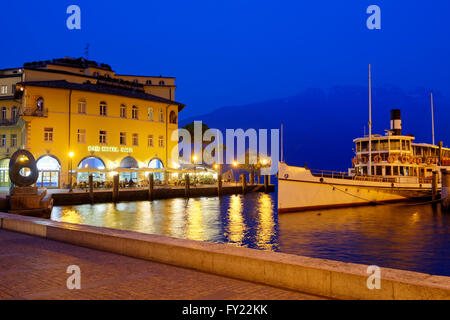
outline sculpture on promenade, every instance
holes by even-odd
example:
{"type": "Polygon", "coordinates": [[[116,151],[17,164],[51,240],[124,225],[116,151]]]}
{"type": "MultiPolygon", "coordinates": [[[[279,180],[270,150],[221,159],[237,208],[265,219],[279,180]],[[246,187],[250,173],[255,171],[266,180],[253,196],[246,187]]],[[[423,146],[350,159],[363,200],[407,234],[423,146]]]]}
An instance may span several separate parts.
{"type": "Polygon", "coordinates": [[[30,152],[26,150],[17,150],[12,156],[10,160],[9,167],[9,173],[10,181],[15,185],[19,187],[27,187],[32,185],[36,183],[39,174],[34,156],[30,152]],[[23,173],[22,169],[29,169],[29,174],[25,176],[23,173]]]}

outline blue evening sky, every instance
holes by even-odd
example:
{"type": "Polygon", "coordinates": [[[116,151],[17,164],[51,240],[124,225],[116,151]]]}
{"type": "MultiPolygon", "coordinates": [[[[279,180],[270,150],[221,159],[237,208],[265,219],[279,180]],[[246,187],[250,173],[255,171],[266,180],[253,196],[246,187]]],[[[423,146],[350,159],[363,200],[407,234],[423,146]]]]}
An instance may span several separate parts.
{"type": "Polygon", "coordinates": [[[423,1],[337,0],[295,1],[236,0],[220,1],[215,0],[169,1],[91,1],[80,0],[66,1],[4,1],[1,10],[0,28],[3,38],[0,54],[0,68],[20,66],[23,62],[67,56],[76,57],[83,56],[86,43],[90,43],[90,59],[110,64],[117,73],[176,76],[178,86],[176,98],[188,106],[183,113],[184,117],[205,113],[222,106],[242,104],[293,95],[309,87],[327,88],[336,85],[367,85],[367,70],[369,61],[373,66],[374,85],[391,84],[405,88],[427,87],[450,96],[450,1],[444,0],[423,1]],[[66,28],[66,8],[72,4],[80,5],[82,14],[81,31],[71,31],[66,28]],[[380,6],[382,30],[370,30],[366,29],[366,8],[373,4],[380,6]]]}

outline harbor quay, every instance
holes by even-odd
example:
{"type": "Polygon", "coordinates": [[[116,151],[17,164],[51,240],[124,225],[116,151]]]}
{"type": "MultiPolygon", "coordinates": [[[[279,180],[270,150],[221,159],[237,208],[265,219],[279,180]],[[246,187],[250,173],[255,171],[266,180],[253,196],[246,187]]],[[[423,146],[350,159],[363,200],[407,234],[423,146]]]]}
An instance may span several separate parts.
{"type": "MultiPolygon", "coordinates": [[[[64,253],[66,261],[60,265],[70,264],[70,259],[65,256],[82,251],[81,247],[112,253],[118,259],[117,255],[130,257],[148,261],[202,272],[207,274],[236,279],[292,291],[314,296],[337,299],[382,299],[386,300],[423,299],[450,299],[450,277],[440,276],[386,268],[381,269],[378,280],[373,281],[372,266],[299,256],[295,255],[257,250],[227,245],[167,237],[121,230],[52,221],[46,219],[8,214],[0,214],[1,237],[19,237],[18,243],[26,244],[28,240],[42,248],[51,245],[59,247],[59,252],[64,253]],[[58,244],[63,242],[71,246],[58,244]]],[[[15,272],[14,266],[6,262],[6,275],[15,272]]],[[[54,292],[68,297],[63,288],[54,292]]],[[[218,296],[210,295],[211,298],[227,298],[218,296]]],[[[18,255],[17,250],[13,255],[18,255]]]]}

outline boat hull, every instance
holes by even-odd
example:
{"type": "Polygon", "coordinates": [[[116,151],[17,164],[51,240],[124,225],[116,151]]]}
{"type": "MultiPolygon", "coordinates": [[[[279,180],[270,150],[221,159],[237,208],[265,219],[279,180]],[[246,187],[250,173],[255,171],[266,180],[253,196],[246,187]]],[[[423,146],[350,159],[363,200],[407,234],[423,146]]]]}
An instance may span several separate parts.
{"type": "Polygon", "coordinates": [[[367,181],[361,181],[345,177],[338,178],[319,176],[315,176],[308,169],[289,166],[283,163],[279,166],[278,205],[278,213],[311,210],[337,208],[370,205],[385,203],[406,201],[414,199],[422,199],[431,197],[431,184],[406,183],[400,184],[389,182],[367,181]]]}

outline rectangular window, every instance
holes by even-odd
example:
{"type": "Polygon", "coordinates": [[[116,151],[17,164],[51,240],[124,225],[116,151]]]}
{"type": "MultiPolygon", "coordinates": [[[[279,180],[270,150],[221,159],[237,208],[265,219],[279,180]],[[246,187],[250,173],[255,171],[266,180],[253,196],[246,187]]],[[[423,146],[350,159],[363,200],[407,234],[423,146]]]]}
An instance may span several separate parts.
{"type": "Polygon", "coordinates": [[[2,134],[1,137],[0,145],[1,147],[5,147],[6,145],[6,134],[2,134]]]}
{"type": "Polygon", "coordinates": [[[132,108],[132,119],[136,119],[137,121],[138,117],[138,107],[134,106],[132,108]]]}
{"type": "Polygon", "coordinates": [[[11,147],[16,147],[17,145],[17,136],[16,134],[12,134],[11,137],[11,144],[10,142],[11,147]]]}
{"type": "Polygon", "coordinates": [[[86,130],[84,129],[78,129],[77,132],[77,142],[80,144],[85,144],[86,142],[86,130]]]}
{"type": "Polygon", "coordinates": [[[78,113],[82,114],[86,114],[86,102],[84,101],[79,101],[78,104],[78,113]]]}
{"type": "Polygon", "coordinates": [[[153,147],[154,143],[153,145],[153,135],[148,135],[148,147],[153,147]]]}
{"type": "Polygon", "coordinates": [[[108,144],[107,143],[107,132],[102,130],[100,130],[99,133],[99,144],[104,145],[108,144]]]}
{"type": "Polygon", "coordinates": [[[44,141],[47,142],[53,142],[53,128],[44,128],[44,141]]]}
{"type": "Polygon", "coordinates": [[[386,166],[386,176],[391,176],[392,174],[391,166],[386,166]]]}
{"type": "Polygon", "coordinates": [[[158,144],[160,148],[163,148],[164,146],[164,138],[163,136],[159,136],[159,140],[158,144]]]}
{"type": "Polygon", "coordinates": [[[125,105],[121,105],[120,108],[120,116],[121,118],[125,118],[127,117],[126,112],[126,107],[125,105]]]}
{"type": "Polygon", "coordinates": [[[399,174],[399,167],[398,166],[394,166],[393,169],[393,174],[394,176],[398,176],[399,174]]]}
{"type": "Polygon", "coordinates": [[[0,91],[1,89],[1,94],[7,94],[8,90],[8,86],[4,85],[2,85],[0,91]]]}
{"type": "Polygon", "coordinates": [[[16,90],[16,86],[14,83],[11,87],[11,90],[12,94],[15,94],[16,90]]]}
{"type": "Polygon", "coordinates": [[[382,176],[382,166],[376,166],[376,175],[378,176],[382,176]]]}
{"type": "Polygon", "coordinates": [[[132,145],[134,146],[138,146],[138,134],[134,133],[132,136],[132,145]]]}
{"type": "Polygon", "coordinates": [[[125,146],[126,146],[127,142],[126,141],[126,133],[124,132],[120,132],[120,145],[125,146]]]}
{"type": "Polygon", "coordinates": [[[107,104],[105,102],[101,102],[100,105],[100,115],[103,116],[107,116],[107,104]]]}

